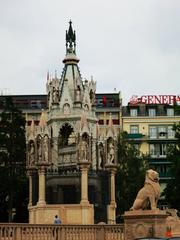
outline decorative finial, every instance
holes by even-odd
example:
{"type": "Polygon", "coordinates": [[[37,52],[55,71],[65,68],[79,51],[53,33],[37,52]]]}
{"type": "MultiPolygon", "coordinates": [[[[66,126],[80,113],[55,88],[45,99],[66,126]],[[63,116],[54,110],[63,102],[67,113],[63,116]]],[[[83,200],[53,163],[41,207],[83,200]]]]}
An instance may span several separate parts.
{"type": "Polygon", "coordinates": [[[66,29],[66,53],[74,53],[75,55],[76,51],[76,37],[75,30],[74,32],[72,26],[72,22],[70,19],[69,23],[69,27],[68,32],[66,29]]]}

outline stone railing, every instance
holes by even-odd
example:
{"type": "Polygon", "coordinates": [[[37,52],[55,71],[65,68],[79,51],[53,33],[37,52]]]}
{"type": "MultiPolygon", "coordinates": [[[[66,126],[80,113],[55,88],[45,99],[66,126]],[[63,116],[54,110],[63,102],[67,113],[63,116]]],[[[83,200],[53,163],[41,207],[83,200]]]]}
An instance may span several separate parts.
{"type": "Polygon", "coordinates": [[[35,224],[37,225],[31,224],[0,224],[0,240],[124,240],[124,226],[119,224],[115,225],[105,225],[107,224],[97,225],[43,225],[35,224]]]}

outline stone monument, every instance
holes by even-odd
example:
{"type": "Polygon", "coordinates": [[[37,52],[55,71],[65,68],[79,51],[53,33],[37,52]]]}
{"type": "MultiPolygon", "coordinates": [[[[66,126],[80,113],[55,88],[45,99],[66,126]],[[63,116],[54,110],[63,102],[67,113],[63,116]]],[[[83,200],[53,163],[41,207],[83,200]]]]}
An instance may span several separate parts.
{"type": "Polygon", "coordinates": [[[91,78],[90,80],[82,79],[78,64],[79,60],[76,55],[76,34],[72,27],[72,23],[70,20],[69,28],[66,32],[66,53],[63,62],[64,66],[60,77],[58,77],[56,71],[54,78],[48,73],[46,86],[47,92],[48,108],[43,112],[39,125],[34,126],[34,121],[32,121],[32,126],[27,126],[26,132],[27,146],[27,168],[29,176],[29,223],[52,223],[55,215],[60,215],[63,224],[91,224],[95,222],[108,222],[115,223],[115,211],[116,207],[115,196],[115,176],[117,160],[116,155],[116,138],[113,127],[112,118],[109,122],[108,132],[101,139],[101,143],[99,140],[96,112],[96,101],[95,97],[96,87],[96,82],[91,78]]]}
{"type": "Polygon", "coordinates": [[[166,220],[167,216],[166,211],[159,210],[157,207],[157,203],[160,196],[159,174],[155,171],[151,169],[146,171],[144,187],[140,189],[134,202],[132,207],[131,207],[130,211],[126,211],[124,215],[125,229],[125,239],[130,240],[138,238],[153,237],[165,237],[166,231],[166,220]]]}

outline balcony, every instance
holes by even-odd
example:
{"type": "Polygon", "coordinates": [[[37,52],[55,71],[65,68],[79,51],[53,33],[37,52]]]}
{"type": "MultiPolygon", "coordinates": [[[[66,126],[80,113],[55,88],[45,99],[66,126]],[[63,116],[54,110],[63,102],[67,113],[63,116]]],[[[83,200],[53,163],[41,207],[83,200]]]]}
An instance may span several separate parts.
{"type": "Polygon", "coordinates": [[[159,141],[164,142],[169,142],[174,143],[178,140],[174,137],[167,136],[163,137],[159,136],[155,136],[147,135],[146,139],[147,139],[148,142],[161,142],[159,141]]]}
{"type": "Polygon", "coordinates": [[[138,141],[144,140],[145,135],[144,135],[140,133],[131,133],[127,134],[127,139],[130,140],[137,140],[135,141],[140,140],[138,141]]]}
{"type": "Polygon", "coordinates": [[[170,173],[168,172],[160,172],[159,175],[161,179],[167,179],[168,177],[168,179],[172,177],[170,173]]]}
{"type": "Polygon", "coordinates": [[[153,158],[159,158],[157,159],[166,158],[167,157],[166,153],[161,154],[163,153],[157,153],[153,152],[155,153],[150,153],[150,157],[153,158]]]}

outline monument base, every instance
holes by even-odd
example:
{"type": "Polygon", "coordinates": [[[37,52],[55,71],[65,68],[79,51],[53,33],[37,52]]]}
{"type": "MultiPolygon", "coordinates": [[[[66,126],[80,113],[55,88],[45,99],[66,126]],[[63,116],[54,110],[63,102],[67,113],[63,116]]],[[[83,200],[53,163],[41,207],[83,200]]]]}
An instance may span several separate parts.
{"type": "Polygon", "coordinates": [[[137,238],[154,237],[165,237],[166,233],[166,220],[167,216],[166,211],[162,211],[162,210],[157,209],[155,210],[140,210],[126,211],[124,215],[125,235],[125,240],[132,240],[137,238]]]}
{"type": "Polygon", "coordinates": [[[166,211],[168,214],[168,216],[166,220],[167,229],[171,230],[170,231],[170,234],[174,237],[180,237],[180,220],[178,216],[177,215],[177,210],[175,209],[166,209],[166,211]]]}
{"type": "Polygon", "coordinates": [[[29,207],[29,223],[32,224],[50,224],[54,223],[54,219],[55,215],[58,215],[62,221],[63,224],[94,224],[94,208],[92,204],[87,203],[85,204],[54,204],[42,206],[37,206],[39,205],[29,207]]]}

